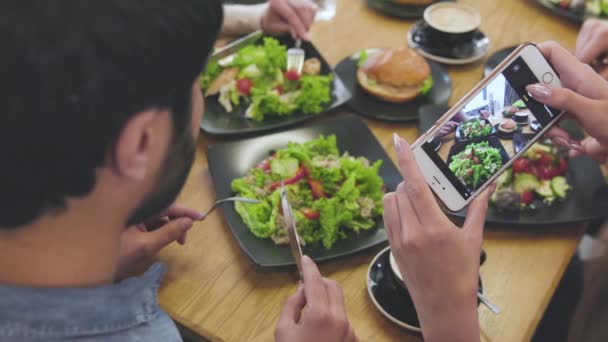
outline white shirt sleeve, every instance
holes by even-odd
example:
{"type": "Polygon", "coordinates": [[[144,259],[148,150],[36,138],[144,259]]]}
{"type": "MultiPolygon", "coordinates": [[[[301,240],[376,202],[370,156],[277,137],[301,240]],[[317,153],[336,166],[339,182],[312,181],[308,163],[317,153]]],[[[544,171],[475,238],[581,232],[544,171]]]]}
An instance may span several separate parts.
{"type": "Polygon", "coordinates": [[[221,35],[236,36],[247,34],[260,29],[261,27],[261,19],[268,6],[267,4],[249,5],[239,5],[234,4],[230,5],[224,5],[224,21],[222,26],[221,35]]]}

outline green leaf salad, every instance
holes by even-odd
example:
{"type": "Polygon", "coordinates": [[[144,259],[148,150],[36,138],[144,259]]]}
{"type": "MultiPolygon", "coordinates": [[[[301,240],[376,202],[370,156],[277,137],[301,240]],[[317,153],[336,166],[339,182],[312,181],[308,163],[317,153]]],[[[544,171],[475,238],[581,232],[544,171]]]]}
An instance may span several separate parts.
{"type": "Polygon", "coordinates": [[[471,139],[483,137],[488,135],[492,132],[493,128],[486,120],[482,120],[478,118],[461,123],[460,128],[463,135],[466,139],[471,139]]]}
{"type": "Polygon", "coordinates": [[[467,186],[476,189],[495,174],[502,166],[502,158],[498,149],[490,146],[487,141],[470,144],[462,151],[452,157],[448,168],[453,172],[455,176],[467,186]]]}
{"type": "Polygon", "coordinates": [[[338,150],[335,136],[320,137],[304,143],[290,143],[249,171],[244,177],[232,181],[232,189],[239,196],[261,200],[260,204],[251,204],[235,203],[235,208],[244,222],[254,235],[260,238],[270,238],[277,244],[289,243],[284,219],[280,209],[280,189],[281,181],[285,181],[288,198],[295,215],[297,230],[303,244],[322,243],[326,249],[330,249],[335,242],[346,237],[348,233],[356,233],[376,227],[375,218],[382,215],[383,181],[378,172],[383,161],[371,162],[365,158],[350,156],[347,152],[341,155],[338,150]]]}
{"type": "MultiPolygon", "coordinates": [[[[269,116],[285,116],[300,112],[306,114],[319,114],[331,100],[331,94],[332,74],[324,75],[312,74],[305,65],[305,72],[301,75],[294,70],[286,70],[287,65],[286,54],[287,49],[285,45],[281,45],[277,39],[270,37],[264,37],[262,45],[248,45],[233,55],[218,61],[210,62],[201,78],[201,87],[205,90],[206,96],[219,95],[218,100],[228,112],[232,112],[234,106],[238,106],[244,103],[247,107],[244,117],[256,121],[262,121],[269,116]]],[[[306,61],[316,63],[318,67],[313,69],[320,72],[320,62],[314,58],[306,61]]]]}

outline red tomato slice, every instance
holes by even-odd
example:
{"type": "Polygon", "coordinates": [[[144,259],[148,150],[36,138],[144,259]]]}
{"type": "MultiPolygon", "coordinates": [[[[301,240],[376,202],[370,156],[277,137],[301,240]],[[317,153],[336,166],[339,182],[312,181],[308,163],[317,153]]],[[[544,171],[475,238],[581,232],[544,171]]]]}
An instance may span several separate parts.
{"type": "Polygon", "coordinates": [[[322,184],[318,181],[313,179],[308,178],[308,183],[315,198],[321,198],[326,197],[322,184]]]}
{"type": "Polygon", "coordinates": [[[253,82],[246,78],[242,78],[244,79],[239,79],[236,84],[237,90],[241,93],[247,96],[251,96],[251,90],[253,86],[253,82]]]}
{"type": "Polygon", "coordinates": [[[294,82],[294,81],[298,81],[300,78],[300,74],[295,70],[291,69],[284,72],[284,75],[287,80],[294,82]]]}
{"type": "Polygon", "coordinates": [[[533,192],[529,191],[528,191],[521,193],[521,200],[524,204],[528,205],[532,203],[534,199],[534,195],[533,192]]]}
{"type": "Polygon", "coordinates": [[[320,213],[314,210],[309,208],[306,208],[302,210],[302,213],[307,219],[312,220],[318,219],[320,217],[320,213]]]}
{"type": "Polygon", "coordinates": [[[530,167],[529,162],[528,160],[524,158],[520,158],[513,163],[513,171],[517,173],[525,172],[529,172],[530,171],[530,167]]]}

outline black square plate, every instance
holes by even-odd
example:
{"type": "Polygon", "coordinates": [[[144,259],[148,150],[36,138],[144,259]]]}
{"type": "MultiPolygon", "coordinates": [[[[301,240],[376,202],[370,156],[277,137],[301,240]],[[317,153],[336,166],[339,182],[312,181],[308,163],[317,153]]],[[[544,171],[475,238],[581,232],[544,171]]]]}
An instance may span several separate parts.
{"type": "MultiPolygon", "coordinates": [[[[244,114],[247,108],[248,104],[242,104],[233,109],[232,113],[227,113],[218,100],[218,95],[205,98],[205,113],[200,125],[203,131],[210,134],[220,136],[251,134],[259,133],[289,126],[307,120],[314,118],[339,106],[349,100],[351,95],[337,74],[332,69],[316,48],[310,42],[302,42],[301,48],[304,50],[307,58],[317,57],[321,62],[321,75],[333,74],[332,91],[332,100],[320,114],[314,114],[294,113],[293,115],[285,116],[268,116],[263,121],[258,122],[245,118],[244,114]]],[[[290,36],[283,36],[281,37],[275,37],[280,43],[288,47],[293,47],[295,43],[290,36]]],[[[255,44],[259,44],[264,40],[261,37],[255,44]]]]}
{"type": "MultiPolygon", "coordinates": [[[[245,140],[215,144],[209,147],[207,156],[217,198],[224,198],[234,195],[230,185],[233,179],[241,177],[251,168],[268,156],[270,151],[282,148],[289,142],[303,142],[314,139],[321,135],[335,135],[340,153],[347,151],[354,156],[363,156],[371,161],[384,160],[379,172],[389,190],[395,189],[401,180],[400,174],[385,151],[364,123],[359,117],[349,114],[318,120],[305,127],[283,132],[245,140]]],[[[234,236],[244,251],[258,266],[273,267],[295,265],[288,245],[276,245],[269,239],[261,239],[253,236],[231,204],[222,208],[226,220],[234,236]]],[[[345,239],[337,241],[331,250],[327,250],[320,244],[303,246],[303,252],[318,261],[326,260],[348,255],[377,245],[387,241],[382,218],[378,217],[376,228],[356,235],[350,235],[345,239]]]]}
{"type": "MultiPolygon", "coordinates": [[[[486,217],[486,222],[490,223],[510,225],[547,225],[583,222],[605,217],[608,212],[608,187],[600,168],[597,163],[587,157],[580,157],[569,160],[568,180],[573,189],[568,194],[564,201],[537,209],[518,212],[500,210],[490,204],[486,217]]],[[[430,128],[441,115],[446,111],[446,107],[439,107],[435,109],[429,107],[424,110],[424,120],[420,120],[419,132],[423,133],[430,128]]],[[[564,121],[560,126],[570,132],[573,136],[581,138],[582,136],[579,128],[573,125],[571,121],[564,121]]],[[[462,218],[466,217],[466,209],[459,212],[447,214],[462,218]]]]}

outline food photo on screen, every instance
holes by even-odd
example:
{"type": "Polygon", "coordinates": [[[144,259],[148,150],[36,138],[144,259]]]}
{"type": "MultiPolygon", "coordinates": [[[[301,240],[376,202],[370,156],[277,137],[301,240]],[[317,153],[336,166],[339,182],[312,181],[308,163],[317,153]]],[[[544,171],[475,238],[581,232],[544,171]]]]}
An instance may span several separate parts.
{"type": "Polygon", "coordinates": [[[423,148],[439,168],[462,195],[466,199],[491,178],[518,153],[526,148],[547,123],[557,114],[552,108],[546,107],[535,101],[525,91],[525,85],[539,82],[522,59],[518,58],[501,73],[496,76],[486,86],[461,108],[429,139],[423,144],[423,148]]]}

